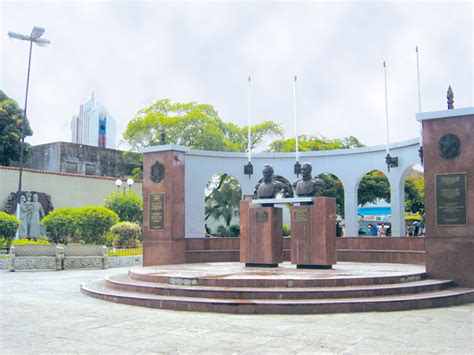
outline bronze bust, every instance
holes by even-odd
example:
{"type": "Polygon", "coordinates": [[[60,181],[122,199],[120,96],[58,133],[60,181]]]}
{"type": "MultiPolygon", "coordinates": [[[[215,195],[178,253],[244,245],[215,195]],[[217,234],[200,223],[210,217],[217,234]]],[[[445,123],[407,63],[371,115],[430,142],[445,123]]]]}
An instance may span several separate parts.
{"type": "Polygon", "coordinates": [[[306,162],[302,164],[301,169],[302,178],[293,183],[293,187],[295,188],[295,192],[297,196],[302,197],[311,197],[315,196],[318,191],[324,186],[324,181],[317,178],[313,178],[311,174],[312,170],[312,165],[306,162]]]}
{"type": "Polygon", "coordinates": [[[278,193],[284,189],[284,185],[280,182],[274,180],[273,177],[274,172],[273,168],[269,165],[265,165],[262,170],[263,177],[263,181],[259,184],[257,184],[256,189],[256,195],[258,199],[270,199],[275,198],[278,193]]]}

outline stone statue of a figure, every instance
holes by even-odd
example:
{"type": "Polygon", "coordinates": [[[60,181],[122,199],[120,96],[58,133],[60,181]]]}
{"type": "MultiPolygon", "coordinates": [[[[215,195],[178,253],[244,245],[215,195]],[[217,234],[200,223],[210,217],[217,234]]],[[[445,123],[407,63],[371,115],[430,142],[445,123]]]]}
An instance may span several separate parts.
{"type": "Polygon", "coordinates": [[[21,195],[20,200],[20,217],[19,238],[35,238],[41,235],[41,226],[40,222],[45,214],[43,208],[41,204],[38,200],[38,196],[35,192],[32,197],[33,201],[30,201],[30,195],[21,195]]]}
{"type": "Polygon", "coordinates": [[[263,177],[263,181],[256,186],[256,194],[258,199],[271,199],[275,198],[278,193],[284,189],[284,185],[280,182],[274,180],[273,177],[274,171],[271,165],[265,165],[262,171],[263,177]]]}
{"type": "Polygon", "coordinates": [[[20,224],[18,233],[20,239],[21,238],[27,238],[28,236],[28,226],[30,218],[30,202],[28,202],[26,196],[21,194],[19,206],[20,204],[20,224]]]}
{"type": "Polygon", "coordinates": [[[311,197],[315,196],[318,191],[324,186],[324,181],[317,178],[313,178],[311,174],[312,170],[312,166],[309,162],[302,163],[301,170],[302,178],[293,183],[293,187],[295,188],[295,192],[297,196],[302,197],[311,197]]]}
{"type": "Polygon", "coordinates": [[[44,216],[44,212],[43,208],[41,204],[38,200],[38,196],[36,193],[32,195],[33,200],[31,203],[31,213],[30,220],[29,237],[33,237],[34,238],[41,235],[41,226],[40,222],[41,220],[44,216]]]}

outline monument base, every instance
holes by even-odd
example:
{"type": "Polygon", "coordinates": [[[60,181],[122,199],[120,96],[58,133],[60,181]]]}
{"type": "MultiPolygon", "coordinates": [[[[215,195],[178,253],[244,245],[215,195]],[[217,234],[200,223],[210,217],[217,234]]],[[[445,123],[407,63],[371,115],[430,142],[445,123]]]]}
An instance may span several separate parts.
{"type": "Polygon", "coordinates": [[[250,206],[250,200],[243,200],[240,204],[240,229],[241,233],[240,238],[240,262],[249,267],[277,267],[279,263],[283,263],[283,247],[282,224],[282,209],[273,207],[250,206]]]}
{"type": "Polygon", "coordinates": [[[252,263],[245,263],[245,266],[248,267],[266,268],[274,268],[278,267],[278,264],[270,264],[252,263]]]}
{"type": "Polygon", "coordinates": [[[297,264],[297,269],[332,269],[332,265],[307,265],[297,264]]]}
{"type": "Polygon", "coordinates": [[[337,263],[336,248],[336,214],[335,199],[326,197],[315,197],[313,205],[307,205],[293,206],[291,209],[291,263],[296,264],[298,268],[331,269],[332,265],[337,263]]]}

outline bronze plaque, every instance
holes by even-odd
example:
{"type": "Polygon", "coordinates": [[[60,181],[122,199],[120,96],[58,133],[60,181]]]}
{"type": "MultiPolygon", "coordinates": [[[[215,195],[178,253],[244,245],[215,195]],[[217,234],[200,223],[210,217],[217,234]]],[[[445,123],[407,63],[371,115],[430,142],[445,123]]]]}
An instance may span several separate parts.
{"type": "Polygon", "coordinates": [[[164,191],[159,193],[151,193],[149,196],[149,230],[159,230],[164,229],[165,209],[165,195],[164,191]]]}
{"type": "Polygon", "coordinates": [[[296,222],[300,222],[307,221],[307,209],[294,209],[293,212],[293,220],[296,222]]]}
{"type": "Polygon", "coordinates": [[[256,221],[259,223],[264,223],[268,221],[268,213],[265,211],[257,211],[256,214],[256,221]]]}
{"type": "Polygon", "coordinates": [[[436,226],[462,226],[467,224],[467,200],[466,177],[466,173],[451,173],[449,174],[439,174],[435,175],[436,207],[436,226]]]}

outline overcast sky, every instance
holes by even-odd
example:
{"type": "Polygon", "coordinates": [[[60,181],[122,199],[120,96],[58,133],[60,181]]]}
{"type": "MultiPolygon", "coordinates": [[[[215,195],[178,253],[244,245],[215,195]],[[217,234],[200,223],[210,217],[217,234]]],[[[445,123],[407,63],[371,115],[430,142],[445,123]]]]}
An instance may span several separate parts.
{"type": "Polygon", "coordinates": [[[252,76],[252,102],[253,122],[272,120],[281,124],[287,137],[294,136],[293,111],[293,76],[298,75],[298,132],[306,134],[319,134],[332,138],[354,135],[367,145],[385,144],[385,114],[383,60],[387,63],[390,142],[418,138],[419,128],[414,116],[418,110],[415,45],[419,46],[420,60],[422,111],[445,110],[448,84],[454,89],[455,108],[473,107],[473,13],[473,2],[225,2],[91,1],[4,1],[0,3],[1,37],[0,88],[23,108],[24,103],[28,49],[28,43],[8,39],[7,31],[29,34],[35,24],[46,29],[44,37],[52,41],[50,46],[33,48],[28,114],[34,135],[26,140],[32,144],[71,140],[70,120],[94,89],[97,100],[102,101],[117,122],[119,139],[136,112],[158,99],[168,98],[177,102],[193,101],[214,105],[223,120],[242,125],[247,125],[247,76],[252,76]]]}

